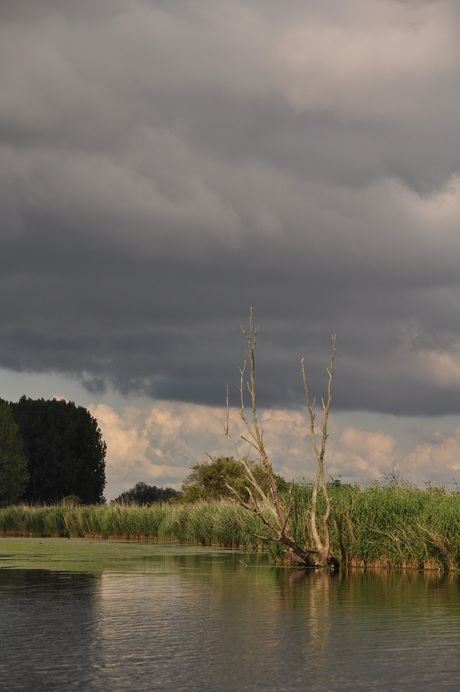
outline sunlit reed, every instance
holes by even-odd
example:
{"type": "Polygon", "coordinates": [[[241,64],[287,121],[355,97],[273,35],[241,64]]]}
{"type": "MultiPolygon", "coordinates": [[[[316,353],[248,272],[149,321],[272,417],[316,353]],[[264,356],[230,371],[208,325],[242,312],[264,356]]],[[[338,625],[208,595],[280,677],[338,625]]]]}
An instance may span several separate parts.
{"type": "MultiPolygon", "coordinates": [[[[331,538],[334,554],[340,556],[342,566],[440,569],[451,571],[460,570],[460,492],[449,492],[442,488],[428,487],[424,490],[402,483],[394,482],[385,484],[372,484],[365,488],[349,485],[331,484],[332,507],[331,538]]],[[[149,506],[124,505],[120,504],[85,506],[12,506],[0,509],[0,534],[7,536],[46,536],[108,538],[121,538],[135,540],[166,540],[210,546],[238,547],[250,549],[267,549],[274,560],[283,560],[283,554],[278,545],[263,542],[260,537],[268,534],[259,517],[230,501],[201,502],[193,503],[156,503],[149,506]]],[[[311,498],[311,483],[297,483],[294,488],[295,496],[294,530],[298,541],[305,545],[311,544],[308,521],[311,498]]]]}

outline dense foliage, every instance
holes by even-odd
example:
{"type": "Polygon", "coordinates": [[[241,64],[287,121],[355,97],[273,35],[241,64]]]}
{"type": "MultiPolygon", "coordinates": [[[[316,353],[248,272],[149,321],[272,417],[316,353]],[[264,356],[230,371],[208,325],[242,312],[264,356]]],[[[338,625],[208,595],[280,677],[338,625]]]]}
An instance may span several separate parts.
{"type": "Polygon", "coordinates": [[[166,502],[178,496],[179,492],[171,488],[159,488],[156,486],[150,486],[143,482],[138,482],[133,488],[120,494],[120,495],[112,501],[115,503],[143,505],[149,505],[156,502],[166,502]]]}
{"type": "Polygon", "coordinates": [[[105,483],[105,463],[106,447],[96,420],[92,417],[87,409],[63,400],[36,400],[23,396],[18,402],[7,404],[19,429],[28,468],[29,479],[21,499],[31,503],[42,503],[57,502],[70,495],[76,496],[85,504],[102,502],[105,483]]]}
{"type": "Polygon", "coordinates": [[[0,402],[0,506],[13,503],[19,499],[23,494],[29,479],[29,473],[27,467],[27,459],[24,453],[23,444],[20,435],[18,425],[15,423],[11,409],[5,402],[0,402]]]}
{"type": "MultiPolygon", "coordinates": [[[[248,484],[242,464],[231,457],[212,458],[205,462],[197,464],[191,467],[191,472],[183,482],[181,499],[186,502],[195,502],[201,500],[217,500],[232,497],[233,494],[229,487],[233,488],[243,497],[248,497],[248,484]]],[[[268,482],[260,464],[252,463],[251,465],[254,476],[264,491],[268,493],[268,482]]],[[[280,491],[286,491],[289,485],[282,477],[277,475],[276,480],[280,491]]]]}

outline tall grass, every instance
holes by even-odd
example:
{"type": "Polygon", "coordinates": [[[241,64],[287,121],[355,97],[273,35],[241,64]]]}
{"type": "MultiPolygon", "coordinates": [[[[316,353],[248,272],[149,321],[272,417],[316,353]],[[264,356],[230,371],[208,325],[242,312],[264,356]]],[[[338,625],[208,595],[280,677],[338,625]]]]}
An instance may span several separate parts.
{"type": "Polygon", "coordinates": [[[179,542],[230,547],[260,548],[260,540],[254,537],[264,531],[259,519],[234,503],[222,501],[188,503],[158,503],[148,506],[124,505],[120,504],[68,507],[58,505],[54,506],[38,507],[23,505],[0,508],[0,534],[7,536],[39,536],[117,538],[144,540],[174,540],[179,542]]]}
{"type": "MultiPolygon", "coordinates": [[[[374,483],[365,488],[349,485],[330,485],[328,489],[332,500],[332,512],[330,520],[330,529],[332,552],[340,558],[341,565],[429,569],[433,568],[451,571],[460,571],[460,492],[449,492],[442,488],[429,487],[424,490],[396,480],[385,484],[374,483]]],[[[294,488],[293,534],[296,541],[304,545],[313,545],[309,522],[311,506],[312,484],[299,482],[294,488]]],[[[324,497],[318,497],[318,515],[325,512],[324,497]]]]}
{"type": "MultiPolygon", "coordinates": [[[[428,487],[424,490],[405,484],[371,484],[365,488],[347,485],[330,486],[333,510],[330,525],[332,549],[342,565],[431,568],[453,571],[460,570],[460,492],[448,492],[441,488],[428,487]]],[[[150,507],[130,505],[68,506],[37,507],[15,506],[0,509],[0,534],[20,536],[52,536],[118,538],[145,540],[167,540],[211,546],[240,547],[251,549],[268,548],[274,559],[282,559],[281,546],[267,543],[255,536],[267,536],[267,530],[258,517],[231,501],[200,502],[192,503],[154,504],[150,507]]],[[[297,483],[294,488],[293,534],[298,543],[312,545],[309,529],[309,514],[311,506],[311,483],[297,483]]],[[[324,500],[319,496],[318,512],[324,511],[324,500]]]]}
{"type": "Polygon", "coordinates": [[[438,568],[451,571],[460,569],[460,492],[448,492],[441,488],[428,488],[424,490],[405,483],[400,484],[396,482],[387,485],[373,484],[363,490],[357,487],[333,488],[333,542],[336,553],[341,555],[343,563],[365,566],[371,565],[399,567],[438,568]]]}

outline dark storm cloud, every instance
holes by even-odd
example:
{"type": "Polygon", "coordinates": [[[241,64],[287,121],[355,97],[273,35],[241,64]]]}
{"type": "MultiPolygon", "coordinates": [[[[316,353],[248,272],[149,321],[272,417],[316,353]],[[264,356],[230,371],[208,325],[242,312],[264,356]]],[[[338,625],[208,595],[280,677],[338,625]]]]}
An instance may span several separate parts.
{"type": "Polygon", "coordinates": [[[460,412],[460,238],[460,154],[458,148],[459,16],[454,2],[292,2],[287,9],[274,2],[121,2],[21,2],[4,2],[0,10],[0,206],[0,366],[24,372],[58,372],[78,378],[93,394],[112,386],[120,391],[188,401],[224,403],[226,381],[238,382],[238,367],[245,354],[239,328],[252,304],[261,329],[258,367],[261,403],[295,405],[303,399],[298,362],[304,355],[314,391],[321,387],[330,352],[330,334],[338,333],[336,407],[411,414],[438,414],[460,412]]]}

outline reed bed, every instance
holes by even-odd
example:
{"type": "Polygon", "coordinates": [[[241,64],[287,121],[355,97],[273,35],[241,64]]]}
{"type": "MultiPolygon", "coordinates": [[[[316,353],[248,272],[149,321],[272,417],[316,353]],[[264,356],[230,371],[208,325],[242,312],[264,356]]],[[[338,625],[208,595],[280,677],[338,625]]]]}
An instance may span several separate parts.
{"type": "Polygon", "coordinates": [[[424,490],[405,484],[375,485],[362,490],[355,488],[333,488],[333,520],[332,524],[333,542],[336,553],[341,555],[343,563],[364,566],[415,567],[422,569],[432,568],[454,571],[460,570],[460,492],[448,492],[441,488],[428,488],[424,490]]]}
{"type": "MultiPolygon", "coordinates": [[[[460,570],[460,492],[449,492],[441,488],[428,487],[424,490],[405,484],[371,484],[365,488],[347,485],[331,485],[330,490],[333,509],[330,522],[331,540],[334,554],[340,557],[341,564],[349,566],[460,570]]],[[[233,502],[223,501],[184,503],[156,503],[149,507],[132,505],[60,506],[37,507],[20,505],[0,509],[0,534],[15,536],[52,536],[132,539],[137,540],[168,540],[210,546],[253,549],[268,549],[273,560],[282,560],[280,545],[265,542],[255,536],[267,536],[267,530],[259,518],[233,502]]],[[[309,529],[309,514],[311,503],[311,483],[296,483],[294,490],[293,534],[297,542],[312,545],[309,529]]],[[[324,510],[319,497],[319,513],[324,510]]]]}
{"type": "Polygon", "coordinates": [[[68,507],[59,505],[49,506],[36,506],[20,505],[0,508],[0,534],[5,536],[82,537],[107,539],[158,540],[171,540],[209,546],[259,548],[261,541],[254,536],[265,531],[262,522],[254,515],[250,514],[236,504],[226,501],[214,501],[189,504],[171,503],[156,503],[151,506],[142,506],[118,504],[68,507]]]}

